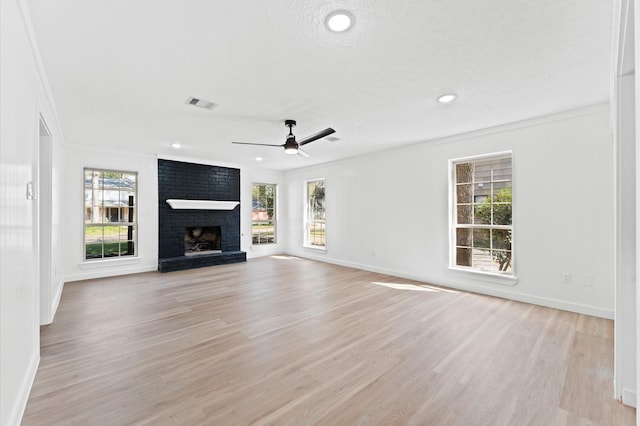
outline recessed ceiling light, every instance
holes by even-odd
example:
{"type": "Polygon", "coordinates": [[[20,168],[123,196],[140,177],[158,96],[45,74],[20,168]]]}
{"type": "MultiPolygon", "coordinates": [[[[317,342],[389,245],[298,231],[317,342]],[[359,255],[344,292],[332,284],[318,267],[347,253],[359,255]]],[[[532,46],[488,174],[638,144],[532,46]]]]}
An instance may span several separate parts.
{"type": "Polygon", "coordinates": [[[257,157],[254,159],[258,162],[264,161],[263,160],[263,158],[261,157],[257,157]]]}
{"type": "Polygon", "coordinates": [[[170,146],[174,149],[179,149],[183,146],[181,144],[177,142],[172,142],[170,146]]]}
{"type": "Polygon", "coordinates": [[[336,32],[342,32],[346,31],[352,27],[355,21],[354,15],[347,11],[339,10],[330,13],[327,17],[325,22],[329,30],[336,32]]]}
{"type": "Polygon", "coordinates": [[[443,103],[449,103],[456,99],[458,95],[454,94],[446,94],[439,96],[437,99],[438,102],[443,103]]]}

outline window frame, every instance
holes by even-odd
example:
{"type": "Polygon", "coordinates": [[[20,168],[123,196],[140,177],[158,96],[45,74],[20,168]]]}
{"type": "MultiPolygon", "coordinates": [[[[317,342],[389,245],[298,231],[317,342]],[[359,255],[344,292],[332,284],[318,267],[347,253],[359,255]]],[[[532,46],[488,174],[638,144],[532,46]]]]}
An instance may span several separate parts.
{"type": "Polygon", "coordinates": [[[303,247],[320,251],[326,251],[327,244],[326,233],[326,180],[323,176],[322,178],[317,178],[306,180],[304,182],[304,201],[305,205],[304,214],[304,230],[303,247]],[[309,184],[322,182],[325,190],[325,197],[324,195],[325,204],[323,208],[324,219],[310,219],[311,212],[310,207],[310,203],[309,184]],[[313,245],[310,240],[311,227],[311,223],[322,223],[324,230],[323,245],[313,245]]]}
{"type": "Polygon", "coordinates": [[[108,262],[138,259],[139,255],[138,239],[139,227],[138,217],[139,203],[139,195],[138,191],[139,183],[139,175],[138,171],[120,170],[84,166],[82,172],[82,207],[83,211],[82,236],[82,263],[89,264],[99,262],[108,262]],[[95,223],[87,222],[86,218],[87,213],[92,207],[86,205],[86,176],[87,172],[114,173],[131,175],[135,176],[135,181],[133,187],[133,191],[134,201],[132,206],[105,206],[103,198],[101,208],[104,210],[101,215],[104,219],[105,215],[113,209],[118,209],[119,217],[123,208],[133,207],[133,222],[122,221],[120,217],[118,222],[114,222],[102,221],[102,223],[95,223]],[[105,256],[105,246],[107,242],[104,239],[104,229],[106,226],[127,227],[132,227],[132,240],[119,238],[117,240],[120,245],[117,256],[105,256]],[[87,257],[87,228],[97,228],[102,227],[101,253],[101,257],[87,257]],[[123,241],[133,243],[133,254],[121,254],[121,245],[123,241]]]}
{"type": "Polygon", "coordinates": [[[278,242],[278,185],[273,183],[253,182],[252,185],[252,204],[251,235],[252,235],[251,244],[253,246],[261,246],[277,244],[278,242]],[[253,203],[255,201],[253,197],[253,191],[255,186],[269,186],[273,187],[273,215],[271,220],[254,220],[253,217],[254,210],[253,203]],[[255,243],[253,237],[253,226],[258,223],[262,224],[267,223],[273,223],[273,228],[274,238],[272,242],[261,242],[255,243]]]}
{"type": "MultiPolygon", "coordinates": [[[[449,239],[449,269],[451,270],[471,273],[477,276],[484,276],[495,282],[513,285],[517,282],[516,271],[516,243],[514,197],[515,187],[514,172],[514,159],[513,152],[509,150],[485,154],[457,158],[449,160],[449,239]],[[457,224],[457,193],[456,164],[502,159],[500,158],[511,158],[511,177],[510,181],[511,193],[511,225],[488,224],[457,224]],[[509,271],[499,271],[485,270],[472,266],[456,265],[457,236],[456,229],[461,228],[507,230],[511,232],[510,250],[511,254],[509,271]]],[[[491,178],[490,183],[505,181],[491,178]]],[[[490,246],[493,251],[493,242],[490,237],[490,246]]],[[[472,192],[472,205],[476,203],[472,192]]]]}

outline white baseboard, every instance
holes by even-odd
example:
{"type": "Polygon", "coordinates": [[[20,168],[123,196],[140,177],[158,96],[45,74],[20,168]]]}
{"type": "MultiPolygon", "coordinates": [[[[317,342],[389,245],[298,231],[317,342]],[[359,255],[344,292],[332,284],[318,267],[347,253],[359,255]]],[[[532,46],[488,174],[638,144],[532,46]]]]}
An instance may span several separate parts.
{"type": "Polygon", "coordinates": [[[64,286],[64,281],[61,279],[57,284],[57,291],[52,301],[51,311],[51,316],[48,320],[46,324],[47,325],[52,323],[58,308],[61,298],[64,286]]]}
{"type": "Polygon", "coordinates": [[[158,265],[153,265],[151,266],[137,266],[126,268],[110,268],[106,270],[94,271],[76,274],[67,275],[63,278],[65,282],[79,281],[83,280],[101,278],[133,274],[147,272],[153,272],[158,270],[158,265]]]}
{"type": "Polygon", "coordinates": [[[625,405],[633,407],[637,407],[636,402],[636,393],[634,390],[628,389],[623,389],[622,391],[621,402],[625,405]]]}
{"type": "Polygon", "coordinates": [[[25,411],[31,389],[33,385],[40,360],[39,351],[34,354],[26,372],[18,393],[15,404],[11,409],[11,416],[10,414],[8,425],[13,426],[19,426],[25,411]]]}
{"type": "Polygon", "coordinates": [[[290,255],[353,268],[379,273],[422,282],[449,288],[493,296],[557,309],[609,319],[614,319],[614,311],[594,306],[581,304],[555,299],[508,291],[503,287],[497,288],[490,287],[486,285],[479,285],[467,284],[459,282],[438,282],[430,280],[427,281],[424,277],[400,271],[363,264],[338,260],[322,256],[314,256],[313,254],[306,253],[302,254],[290,254],[290,255]]]}
{"type": "Polygon", "coordinates": [[[260,257],[271,256],[283,253],[282,249],[281,244],[269,244],[264,246],[256,245],[257,246],[252,245],[248,246],[248,248],[244,250],[246,253],[248,259],[256,258],[260,257]]]}

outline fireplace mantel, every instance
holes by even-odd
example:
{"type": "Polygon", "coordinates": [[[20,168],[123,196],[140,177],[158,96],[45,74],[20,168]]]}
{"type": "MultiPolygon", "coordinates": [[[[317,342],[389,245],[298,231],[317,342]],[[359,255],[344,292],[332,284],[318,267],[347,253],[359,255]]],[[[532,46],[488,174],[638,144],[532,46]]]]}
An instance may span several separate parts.
{"type": "Polygon", "coordinates": [[[236,201],[225,201],[203,200],[175,199],[167,199],[166,202],[170,205],[172,209],[182,209],[205,210],[233,210],[240,203],[236,201]]]}

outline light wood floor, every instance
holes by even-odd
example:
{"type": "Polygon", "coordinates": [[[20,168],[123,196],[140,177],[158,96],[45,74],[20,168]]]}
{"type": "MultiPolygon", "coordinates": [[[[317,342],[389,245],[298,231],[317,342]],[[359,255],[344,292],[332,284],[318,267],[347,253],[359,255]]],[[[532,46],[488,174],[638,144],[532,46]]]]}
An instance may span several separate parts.
{"type": "Polygon", "coordinates": [[[149,273],[66,284],[54,324],[42,328],[42,359],[22,425],[163,425],[323,424],[518,425],[592,424],[635,425],[635,411],[612,399],[613,323],[607,320],[505,300],[433,287],[402,279],[306,260],[281,257],[256,259],[240,264],[163,274],[149,273]]]}

